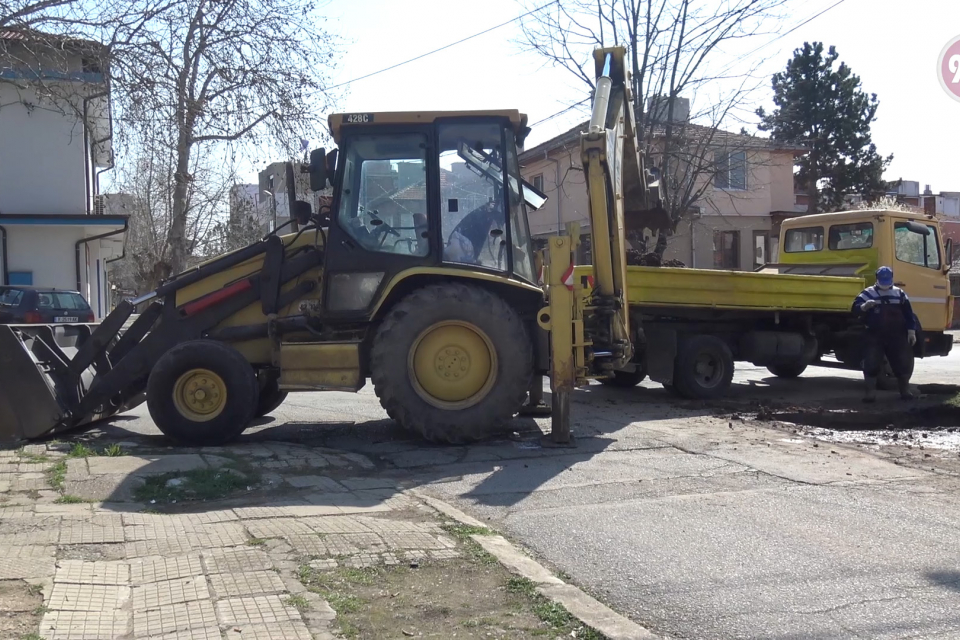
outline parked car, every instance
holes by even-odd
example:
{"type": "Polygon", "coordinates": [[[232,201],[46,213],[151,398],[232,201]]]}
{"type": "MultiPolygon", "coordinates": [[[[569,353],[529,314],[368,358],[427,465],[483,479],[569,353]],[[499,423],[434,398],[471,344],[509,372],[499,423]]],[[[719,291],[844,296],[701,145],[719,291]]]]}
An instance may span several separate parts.
{"type": "Polygon", "coordinates": [[[0,285],[0,324],[22,324],[89,323],[95,321],[95,316],[86,300],[78,292],[38,287],[0,285]]]}

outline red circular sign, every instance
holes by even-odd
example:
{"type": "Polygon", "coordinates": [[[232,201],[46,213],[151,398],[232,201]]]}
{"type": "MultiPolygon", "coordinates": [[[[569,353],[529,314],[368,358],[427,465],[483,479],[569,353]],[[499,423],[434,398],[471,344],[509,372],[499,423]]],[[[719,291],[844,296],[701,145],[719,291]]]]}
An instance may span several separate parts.
{"type": "Polygon", "coordinates": [[[938,75],[940,83],[948,94],[955,100],[960,101],[960,35],[949,42],[943,49],[939,58],[938,69],[938,75]]]}

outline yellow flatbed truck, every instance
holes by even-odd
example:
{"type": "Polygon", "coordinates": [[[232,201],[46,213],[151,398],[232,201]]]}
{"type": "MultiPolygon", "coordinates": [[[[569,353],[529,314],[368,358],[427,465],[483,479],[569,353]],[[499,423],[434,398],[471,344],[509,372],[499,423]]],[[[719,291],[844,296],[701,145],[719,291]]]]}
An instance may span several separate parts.
{"type": "MultiPolygon", "coordinates": [[[[688,398],[721,397],[732,381],[735,360],[766,367],[776,376],[793,379],[811,365],[859,369],[862,358],[862,324],[851,312],[852,301],[865,285],[871,284],[878,265],[893,266],[897,284],[909,294],[922,332],[914,353],[917,358],[949,354],[953,339],[943,332],[950,326],[952,305],[947,274],[952,246],[944,241],[937,220],[923,215],[898,211],[867,210],[799,217],[783,222],[780,239],[780,262],[753,272],[657,267],[627,267],[626,288],[635,351],[631,369],[620,370],[601,382],[621,386],[633,386],[648,376],[688,398]]],[[[591,268],[583,267],[579,275],[586,276],[591,268]]]]}

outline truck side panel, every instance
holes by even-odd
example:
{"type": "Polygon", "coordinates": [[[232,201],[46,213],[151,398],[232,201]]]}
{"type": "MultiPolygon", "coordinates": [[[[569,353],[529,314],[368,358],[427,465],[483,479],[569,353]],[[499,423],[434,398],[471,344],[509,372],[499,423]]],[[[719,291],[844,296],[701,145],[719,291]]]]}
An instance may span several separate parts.
{"type": "MultiPolygon", "coordinates": [[[[779,311],[812,311],[845,313],[850,311],[854,299],[864,287],[862,279],[853,277],[818,276],[680,268],[631,266],[627,268],[627,297],[630,305],[645,307],[698,307],[702,308],[779,311]]],[[[578,275],[587,275],[589,267],[578,267],[578,275]]]]}

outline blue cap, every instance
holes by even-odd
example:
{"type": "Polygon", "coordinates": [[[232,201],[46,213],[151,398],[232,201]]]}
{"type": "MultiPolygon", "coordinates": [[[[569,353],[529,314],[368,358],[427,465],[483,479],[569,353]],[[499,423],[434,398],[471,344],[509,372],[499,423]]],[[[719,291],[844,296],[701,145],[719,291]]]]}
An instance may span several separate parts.
{"type": "Polygon", "coordinates": [[[894,283],[894,277],[893,270],[887,266],[881,266],[876,272],[876,279],[878,284],[884,286],[892,286],[894,283]]]}

